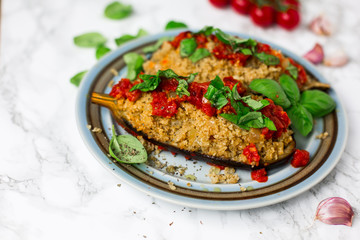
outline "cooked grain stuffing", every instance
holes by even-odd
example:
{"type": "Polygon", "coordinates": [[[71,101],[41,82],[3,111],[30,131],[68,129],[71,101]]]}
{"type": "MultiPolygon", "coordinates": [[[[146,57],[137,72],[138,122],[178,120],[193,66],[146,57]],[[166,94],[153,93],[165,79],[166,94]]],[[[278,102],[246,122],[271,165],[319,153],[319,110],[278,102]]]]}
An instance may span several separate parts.
{"type": "Polygon", "coordinates": [[[276,162],[290,155],[296,144],[292,136],[293,132],[289,129],[290,121],[285,111],[271,100],[255,94],[248,88],[250,82],[255,79],[264,78],[277,80],[282,73],[293,75],[299,87],[305,86],[309,79],[302,66],[266,45],[252,40],[242,40],[226,35],[220,31],[215,34],[209,34],[204,31],[197,33],[186,32],[179,34],[172,42],[164,42],[159,50],[153,53],[152,58],[143,64],[144,73],[134,81],[123,79],[113,87],[110,95],[118,99],[117,106],[121,113],[123,119],[130,123],[135,130],[145,135],[148,139],[157,141],[178,149],[201,154],[215,160],[219,164],[223,159],[224,165],[238,163],[251,166],[265,166],[276,162]]]}

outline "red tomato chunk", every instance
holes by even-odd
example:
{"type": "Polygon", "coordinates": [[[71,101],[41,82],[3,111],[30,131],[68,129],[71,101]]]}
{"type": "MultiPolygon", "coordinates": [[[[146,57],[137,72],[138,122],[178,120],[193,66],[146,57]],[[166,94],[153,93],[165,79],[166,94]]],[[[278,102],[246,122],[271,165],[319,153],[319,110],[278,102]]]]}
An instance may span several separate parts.
{"type": "Polygon", "coordinates": [[[247,158],[247,159],[251,165],[252,162],[255,162],[257,166],[258,165],[260,160],[260,156],[259,155],[256,147],[254,143],[250,143],[243,151],[243,153],[247,158]]]}
{"type": "Polygon", "coordinates": [[[291,165],[296,168],[301,167],[302,167],[306,166],[309,162],[310,157],[309,152],[305,151],[307,150],[302,150],[296,149],[291,162],[291,165]]]}
{"type": "Polygon", "coordinates": [[[140,81],[136,81],[132,83],[131,83],[129,79],[123,78],[120,82],[113,86],[113,87],[109,95],[113,97],[118,99],[121,98],[125,98],[130,100],[131,101],[136,101],[141,95],[141,91],[139,90],[137,90],[130,92],[129,91],[133,86],[139,83],[140,83],[140,81]]]}
{"type": "Polygon", "coordinates": [[[268,179],[267,173],[265,169],[266,168],[261,168],[263,169],[254,170],[251,172],[251,176],[252,180],[254,180],[260,182],[266,182],[268,179]]]}

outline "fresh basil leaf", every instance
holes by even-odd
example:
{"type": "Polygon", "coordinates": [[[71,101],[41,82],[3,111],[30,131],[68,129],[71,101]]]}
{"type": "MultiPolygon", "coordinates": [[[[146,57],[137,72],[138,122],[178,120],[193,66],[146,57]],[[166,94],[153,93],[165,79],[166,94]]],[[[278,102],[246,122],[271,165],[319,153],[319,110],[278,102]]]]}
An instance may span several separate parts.
{"type": "Polygon", "coordinates": [[[240,100],[242,99],[237,90],[238,83],[237,83],[233,86],[232,91],[232,98],[235,100],[240,100]]]}
{"type": "Polygon", "coordinates": [[[182,97],[183,95],[190,96],[190,94],[188,90],[187,91],[188,87],[188,84],[186,80],[181,79],[180,81],[179,79],[179,83],[176,89],[176,92],[179,97],[182,97]]]}
{"type": "Polygon", "coordinates": [[[313,119],[311,114],[306,108],[301,105],[295,105],[286,111],[291,121],[291,123],[303,136],[307,136],[311,131],[313,127],[313,119]]]}
{"type": "Polygon", "coordinates": [[[211,85],[215,87],[215,88],[219,90],[223,88],[224,86],[224,84],[219,76],[216,76],[215,79],[211,80],[210,86],[211,85]]]}
{"type": "Polygon", "coordinates": [[[247,97],[243,97],[242,100],[251,108],[256,111],[261,109],[270,104],[267,100],[265,100],[257,101],[251,98],[251,96],[245,96],[247,97]]]}
{"type": "Polygon", "coordinates": [[[239,117],[237,116],[239,115],[231,114],[223,113],[218,115],[220,115],[220,116],[233,123],[237,125],[239,117]]]}
{"type": "Polygon", "coordinates": [[[216,30],[215,34],[217,38],[221,41],[226,44],[231,45],[231,44],[234,40],[234,37],[230,35],[225,33],[219,29],[216,29],[216,30]]]}
{"type": "Polygon", "coordinates": [[[180,53],[181,57],[188,57],[194,53],[196,49],[197,45],[195,38],[189,38],[187,39],[183,39],[180,44],[180,53]]]}
{"type": "Polygon", "coordinates": [[[188,27],[185,23],[173,21],[170,21],[166,24],[165,29],[166,30],[168,30],[180,28],[188,28],[188,27]]]}
{"type": "Polygon", "coordinates": [[[204,97],[209,100],[211,100],[216,92],[219,90],[212,85],[209,85],[209,86],[206,93],[205,93],[204,97]]]}
{"type": "Polygon", "coordinates": [[[298,71],[297,67],[296,67],[289,62],[289,64],[287,68],[285,69],[288,70],[292,78],[293,77],[295,79],[297,79],[298,75],[298,71]]]}
{"type": "Polygon", "coordinates": [[[244,124],[241,125],[243,125],[250,128],[264,128],[265,126],[264,121],[262,117],[258,117],[260,118],[254,119],[249,121],[244,124]]]}
{"type": "Polygon", "coordinates": [[[164,37],[160,38],[154,45],[152,45],[145,47],[142,49],[144,53],[150,53],[154,52],[160,48],[164,42],[173,40],[175,38],[171,37],[164,37]]]}
{"type": "Polygon", "coordinates": [[[228,102],[227,98],[222,94],[218,92],[214,94],[215,100],[213,104],[217,109],[220,109],[224,107],[228,102]]]}
{"type": "Polygon", "coordinates": [[[88,71],[83,71],[81,72],[80,72],[73,76],[70,80],[70,82],[76,86],[79,86],[83,78],[88,71]]]}
{"type": "Polygon", "coordinates": [[[240,125],[252,120],[261,118],[262,116],[261,112],[250,112],[245,115],[240,117],[239,121],[238,119],[238,124],[240,125]]]}
{"type": "Polygon", "coordinates": [[[157,76],[162,77],[164,77],[168,79],[173,78],[179,78],[180,76],[175,73],[172,69],[169,69],[165,70],[160,70],[157,72],[157,76]]]}
{"type": "Polygon", "coordinates": [[[109,51],[110,53],[111,49],[103,45],[101,45],[97,47],[95,55],[96,55],[96,59],[98,60],[108,53],[109,51]]]}
{"type": "Polygon", "coordinates": [[[115,42],[117,46],[119,46],[127,42],[144,36],[148,35],[147,31],[143,29],[139,29],[138,33],[136,34],[138,35],[132,35],[126,34],[120,37],[115,39],[115,42]]]}
{"type": "Polygon", "coordinates": [[[242,54],[243,53],[245,55],[252,55],[252,51],[251,50],[247,48],[244,48],[240,50],[242,54]]]}
{"type": "Polygon", "coordinates": [[[300,99],[300,92],[298,87],[297,84],[294,79],[292,79],[289,75],[285,74],[282,74],[279,79],[280,84],[289,100],[290,100],[291,104],[294,105],[298,103],[300,99]]]}
{"type": "Polygon", "coordinates": [[[265,128],[266,126],[269,130],[276,131],[277,131],[277,129],[273,121],[269,119],[270,118],[264,116],[264,120],[265,128]]]}
{"type": "Polygon", "coordinates": [[[125,18],[131,15],[132,11],[132,6],[130,5],[125,5],[119,2],[116,1],[111,3],[105,8],[104,14],[107,18],[115,20],[117,20],[125,18]]]}
{"type": "Polygon", "coordinates": [[[269,98],[275,102],[275,104],[279,105],[286,109],[286,108],[290,107],[291,104],[285,93],[281,87],[276,81],[269,79],[255,79],[250,83],[249,87],[254,91],[262,94],[269,98]]]}
{"type": "Polygon", "coordinates": [[[195,51],[189,58],[193,63],[197,63],[196,62],[211,55],[211,53],[205,48],[199,48],[195,50],[195,51]]]}
{"type": "Polygon", "coordinates": [[[307,90],[302,93],[300,101],[300,104],[310,112],[313,116],[317,117],[321,117],[326,115],[333,111],[335,109],[336,105],[335,101],[327,94],[319,90],[307,90]]]}
{"type": "Polygon", "coordinates": [[[199,31],[193,34],[204,34],[206,36],[210,36],[213,32],[215,29],[214,27],[210,26],[206,26],[199,31]]]}
{"type": "Polygon", "coordinates": [[[113,135],[109,145],[109,154],[115,159],[119,162],[124,163],[132,164],[139,163],[143,163],[147,161],[147,153],[144,147],[139,140],[135,137],[131,135],[116,135],[115,130],[113,125],[112,129],[113,135]]]}
{"type": "Polygon", "coordinates": [[[123,58],[125,62],[127,65],[127,78],[129,78],[131,80],[135,80],[140,72],[143,70],[142,64],[144,63],[144,58],[140,55],[136,53],[132,52],[125,54],[123,58]]]}
{"type": "Polygon", "coordinates": [[[189,75],[187,82],[189,83],[193,82],[195,78],[198,74],[199,73],[193,73],[189,75]]]}
{"type": "Polygon", "coordinates": [[[259,59],[259,60],[267,65],[278,65],[280,62],[279,58],[273,55],[264,53],[265,52],[260,52],[262,53],[256,53],[253,55],[259,59]]]}
{"type": "Polygon", "coordinates": [[[144,81],[138,84],[133,86],[130,90],[130,92],[136,90],[141,90],[142,92],[146,92],[155,90],[158,86],[160,84],[161,80],[158,76],[153,75],[149,78],[142,78],[143,75],[141,75],[138,77],[144,81]]]}
{"type": "Polygon", "coordinates": [[[91,33],[87,33],[74,37],[74,43],[75,45],[80,47],[95,48],[106,43],[107,39],[101,34],[96,32],[89,32],[91,33]]]}

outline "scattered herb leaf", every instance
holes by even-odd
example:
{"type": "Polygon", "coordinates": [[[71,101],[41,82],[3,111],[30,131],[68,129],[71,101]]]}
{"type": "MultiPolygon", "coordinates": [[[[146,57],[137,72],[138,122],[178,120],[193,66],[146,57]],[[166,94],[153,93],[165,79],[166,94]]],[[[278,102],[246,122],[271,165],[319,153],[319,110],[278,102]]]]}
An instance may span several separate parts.
{"type": "Polygon", "coordinates": [[[289,64],[287,68],[285,69],[288,70],[292,78],[293,76],[293,79],[297,79],[298,75],[298,71],[297,67],[296,67],[289,62],[289,64]]]}
{"type": "Polygon", "coordinates": [[[97,47],[96,52],[96,59],[98,60],[104,56],[106,54],[111,51],[111,49],[103,45],[101,45],[97,47]]]}
{"type": "Polygon", "coordinates": [[[127,34],[123,35],[120,37],[115,39],[115,42],[117,46],[119,46],[125,43],[126,42],[142,37],[148,35],[147,31],[146,31],[143,29],[139,29],[138,33],[136,34],[138,35],[131,35],[127,34]]]}
{"type": "Polygon", "coordinates": [[[199,48],[195,50],[195,51],[189,58],[193,63],[197,63],[196,62],[211,55],[211,53],[205,48],[199,48]]]}
{"type": "Polygon", "coordinates": [[[70,80],[70,82],[76,86],[79,86],[83,78],[88,71],[83,71],[81,72],[80,72],[73,76],[70,80]]]}
{"type": "Polygon", "coordinates": [[[115,20],[119,20],[127,17],[131,15],[132,11],[132,6],[130,5],[126,5],[116,1],[111,3],[105,8],[104,14],[107,18],[115,20]]]}
{"type": "Polygon", "coordinates": [[[188,26],[184,23],[182,22],[170,21],[166,24],[165,29],[166,30],[168,30],[180,28],[188,28],[188,26]]]}
{"type": "Polygon", "coordinates": [[[183,39],[180,44],[180,53],[181,57],[188,57],[194,53],[196,49],[197,45],[195,38],[189,38],[187,39],[183,39]]]}
{"type": "Polygon", "coordinates": [[[87,33],[74,37],[74,43],[75,45],[80,47],[95,48],[106,43],[107,39],[101,34],[96,32],[89,32],[91,33],[87,33]]]}
{"type": "Polygon", "coordinates": [[[273,55],[264,53],[265,52],[260,52],[262,53],[256,53],[253,55],[259,59],[259,60],[267,65],[278,65],[280,62],[279,58],[273,55]]]}
{"type": "Polygon", "coordinates": [[[147,153],[144,147],[139,140],[135,137],[131,135],[116,135],[115,129],[113,124],[112,129],[113,136],[109,145],[109,154],[115,159],[119,162],[124,163],[132,164],[139,163],[143,163],[147,161],[147,153]]]}

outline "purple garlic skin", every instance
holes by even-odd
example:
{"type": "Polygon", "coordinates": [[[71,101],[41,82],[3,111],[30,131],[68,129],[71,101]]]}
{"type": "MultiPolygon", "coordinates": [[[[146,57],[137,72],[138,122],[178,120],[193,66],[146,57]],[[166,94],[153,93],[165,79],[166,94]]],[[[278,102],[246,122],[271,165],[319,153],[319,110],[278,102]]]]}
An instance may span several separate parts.
{"type": "Polygon", "coordinates": [[[353,210],[351,206],[345,199],[338,197],[332,197],[324,200],[320,202],[317,208],[315,219],[315,220],[319,220],[327,224],[334,225],[345,225],[351,227],[354,214],[353,210]]]}
{"type": "Polygon", "coordinates": [[[312,50],[311,50],[303,56],[303,57],[309,61],[314,64],[318,64],[322,62],[323,62],[324,56],[324,52],[322,46],[320,44],[316,43],[316,44],[312,50]]]}

